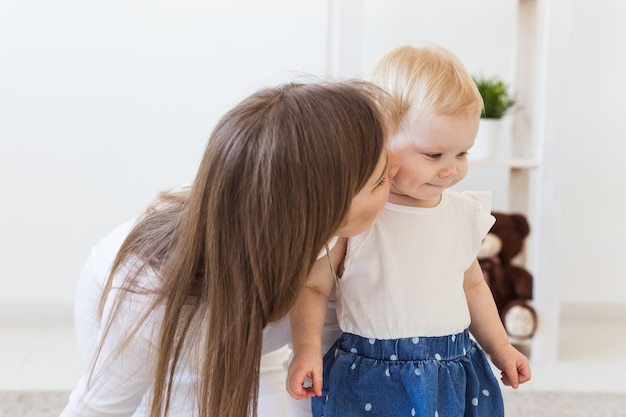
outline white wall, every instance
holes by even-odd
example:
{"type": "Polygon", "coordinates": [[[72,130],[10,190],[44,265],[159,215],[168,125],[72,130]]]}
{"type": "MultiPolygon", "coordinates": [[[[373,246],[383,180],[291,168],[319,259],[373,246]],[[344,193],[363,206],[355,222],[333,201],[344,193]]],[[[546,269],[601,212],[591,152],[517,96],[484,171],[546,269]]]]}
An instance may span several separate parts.
{"type": "Polygon", "coordinates": [[[190,0],[144,2],[140,0],[80,1],[4,0],[0,3],[0,187],[3,197],[0,206],[0,303],[72,303],[77,276],[91,246],[115,225],[138,214],[161,190],[191,181],[213,125],[222,114],[250,92],[262,86],[301,77],[303,72],[320,75],[326,72],[327,3],[314,0],[230,1],[226,2],[190,0]]]}
{"type": "Polygon", "coordinates": [[[362,71],[367,71],[377,59],[394,47],[407,43],[413,43],[421,41],[431,41],[439,43],[449,48],[457,54],[472,74],[499,75],[509,82],[514,81],[516,52],[515,41],[517,26],[517,0],[424,0],[418,1],[396,0],[363,0],[365,12],[362,45],[362,71]]]}
{"type": "Polygon", "coordinates": [[[568,80],[568,91],[553,91],[561,100],[564,117],[558,121],[566,135],[563,141],[564,166],[562,190],[564,203],[562,213],[555,213],[562,221],[562,254],[561,298],[563,302],[604,303],[626,303],[626,202],[626,186],[624,182],[624,156],[626,152],[626,106],[623,101],[626,96],[626,24],[626,3],[619,0],[601,0],[595,1],[573,0],[569,6],[567,0],[555,1],[555,9],[570,7],[570,23],[562,26],[569,37],[570,45],[567,57],[567,72],[562,75],[568,80]]]}
{"type": "MultiPolygon", "coordinates": [[[[330,31],[334,44],[327,43],[329,9],[326,1],[302,0],[207,2],[195,0],[143,2],[139,0],[80,1],[4,0],[0,5],[0,184],[3,190],[0,208],[0,303],[71,303],[77,276],[91,245],[114,225],[137,214],[160,190],[191,180],[213,124],[234,103],[258,87],[299,77],[303,73],[361,76],[378,57],[397,45],[431,39],[454,50],[473,73],[497,74],[509,81],[519,78],[514,39],[517,33],[517,0],[404,0],[330,0],[330,8],[343,25],[330,31]],[[340,57],[349,58],[338,71],[335,67],[340,57]]],[[[626,60],[623,46],[626,5],[619,0],[519,0],[521,4],[535,1],[552,4],[551,28],[574,45],[556,55],[564,82],[547,85],[551,132],[567,132],[567,138],[561,138],[563,174],[559,183],[561,212],[550,206],[540,207],[562,225],[557,236],[551,236],[564,262],[555,268],[561,277],[561,299],[565,302],[626,302],[626,268],[621,261],[626,235],[624,186],[620,183],[619,158],[624,154],[626,122],[621,114],[626,60]]]]}

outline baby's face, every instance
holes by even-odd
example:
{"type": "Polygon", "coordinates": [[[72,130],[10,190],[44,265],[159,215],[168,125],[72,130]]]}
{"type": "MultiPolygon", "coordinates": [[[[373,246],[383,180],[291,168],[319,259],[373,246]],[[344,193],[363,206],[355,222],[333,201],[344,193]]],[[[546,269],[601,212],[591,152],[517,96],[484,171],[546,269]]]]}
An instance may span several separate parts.
{"type": "Polygon", "coordinates": [[[463,112],[453,116],[431,116],[405,120],[401,129],[396,132],[391,148],[399,157],[400,165],[393,182],[389,202],[420,207],[434,207],[440,202],[442,191],[457,184],[466,176],[468,167],[467,152],[473,145],[479,125],[479,116],[463,112]]]}

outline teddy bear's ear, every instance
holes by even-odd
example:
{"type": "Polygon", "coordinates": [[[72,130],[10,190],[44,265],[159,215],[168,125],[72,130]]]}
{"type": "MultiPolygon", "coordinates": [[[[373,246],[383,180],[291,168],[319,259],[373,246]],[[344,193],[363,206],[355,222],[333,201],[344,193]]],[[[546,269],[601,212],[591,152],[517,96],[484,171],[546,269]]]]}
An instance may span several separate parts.
{"type": "Polygon", "coordinates": [[[502,248],[498,256],[504,263],[508,263],[523,250],[524,242],[525,238],[530,234],[530,227],[525,215],[518,213],[491,212],[496,220],[490,231],[500,237],[502,241],[502,248]]]}
{"type": "Polygon", "coordinates": [[[527,237],[529,235],[530,231],[530,227],[528,222],[525,216],[520,214],[511,214],[511,218],[515,225],[516,229],[523,237],[527,237]]]}

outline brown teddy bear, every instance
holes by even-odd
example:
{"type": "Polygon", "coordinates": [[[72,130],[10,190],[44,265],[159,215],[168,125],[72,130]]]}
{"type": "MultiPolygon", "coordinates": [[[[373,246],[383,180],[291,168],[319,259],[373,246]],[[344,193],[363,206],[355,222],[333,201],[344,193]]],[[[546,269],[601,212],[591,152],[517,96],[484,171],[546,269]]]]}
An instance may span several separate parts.
{"type": "Polygon", "coordinates": [[[530,338],[534,334],[537,324],[537,315],[531,304],[533,289],[533,277],[526,269],[513,263],[514,258],[522,252],[525,239],[530,234],[530,228],[526,218],[523,214],[493,212],[496,222],[482,243],[478,257],[485,279],[493,294],[496,305],[502,321],[507,332],[510,336],[522,339],[530,338]]]}

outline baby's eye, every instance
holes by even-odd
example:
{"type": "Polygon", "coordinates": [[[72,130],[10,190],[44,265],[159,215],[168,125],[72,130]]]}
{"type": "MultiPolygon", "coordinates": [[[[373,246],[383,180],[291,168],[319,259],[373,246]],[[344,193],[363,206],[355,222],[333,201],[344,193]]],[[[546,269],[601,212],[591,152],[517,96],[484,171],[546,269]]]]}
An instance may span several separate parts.
{"type": "Polygon", "coordinates": [[[467,157],[468,153],[467,151],[462,151],[464,152],[461,152],[457,154],[457,158],[461,159],[467,157]]]}
{"type": "Polygon", "coordinates": [[[440,153],[426,153],[425,155],[430,158],[433,159],[438,159],[443,155],[440,153]]]}

